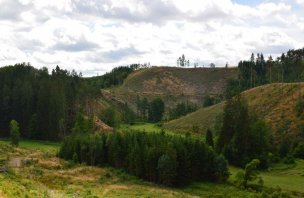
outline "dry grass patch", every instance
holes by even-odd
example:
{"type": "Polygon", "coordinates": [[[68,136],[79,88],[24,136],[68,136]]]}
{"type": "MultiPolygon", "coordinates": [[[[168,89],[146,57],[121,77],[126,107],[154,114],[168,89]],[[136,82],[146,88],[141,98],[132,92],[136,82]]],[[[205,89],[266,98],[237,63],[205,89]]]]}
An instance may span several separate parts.
{"type": "MultiPolygon", "coordinates": [[[[292,138],[298,135],[301,126],[304,122],[304,116],[298,116],[295,108],[297,100],[300,96],[304,96],[304,83],[278,83],[276,84],[270,84],[254,88],[244,92],[242,94],[246,99],[251,110],[257,113],[257,115],[265,119],[268,124],[272,127],[275,137],[280,137],[284,134],[286,134],[292,138]]],[[[213,129],[216,121],[216,117],[223,112],[224,103],[220,103],[213,106],[199,109],[199,110],[188,115],[164,124],[165,127],[174,130],[191,131],[193,126],[197,126],[200,128],[200,132],[203,133],[209,128],[213,129]]]]}

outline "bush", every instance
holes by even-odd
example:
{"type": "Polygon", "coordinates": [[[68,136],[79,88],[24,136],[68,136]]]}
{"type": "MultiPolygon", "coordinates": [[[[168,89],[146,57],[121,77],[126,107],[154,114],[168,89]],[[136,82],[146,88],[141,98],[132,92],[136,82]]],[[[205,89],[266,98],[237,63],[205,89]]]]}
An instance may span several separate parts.
{"type": "Polygon", "coordinates": [[[206,107],[211,106],[215,104],[215,98],[208,95],[207,94],[204,98],[203,107],[206,107]]]}
{"type": "Polygon", "coordinates": [[[251,163],[246,164],[245,171],[241,171],[237,173],[235,178],[234,182],[237,187],[244,188],[253,188],[253,189],[261,191],[262,188],[264,183],[262,178],[258,175],[257,167],[259,166],[260,162],[258,159],[255,159],[250,162],[251,163]],[[258,182],[256,183],[248,183],[250,182],[258,182]]]}
{"type": "Polygon", "coordinates": [[[281,160],[279,155],[278,154],[268,153],[268,156],[270,163],[279,163],[280,161],[281,160]]]}
{"type": "Polygon", "coordinates": [[[294,164],[295,162],[295,160],[293,156],[289,154],[284,158],[283,162],[286,164],[294,164]]]}
{"type": "Polygon", "coordinates": [[[302,143],[300,144],[295,148],[294,155],[296,158],[304,159],[304,144],[302,143]]]}
{"type": "Polygon", "coordinates": [[[20,138],[19,125],[19,123],[17,121],[13,120],[10,123],[10,133],[11,143],[14,145],[18,146],[20,138]]]}

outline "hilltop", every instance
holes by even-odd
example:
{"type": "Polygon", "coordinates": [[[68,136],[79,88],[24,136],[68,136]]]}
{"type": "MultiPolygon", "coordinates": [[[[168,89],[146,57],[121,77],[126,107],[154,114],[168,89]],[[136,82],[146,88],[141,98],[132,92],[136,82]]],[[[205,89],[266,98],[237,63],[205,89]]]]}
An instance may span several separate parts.
{"type": "Polygon", "coordinates": [[[130,104],[134,109],[137,96],[150,98],[160,97],[163,99],[167,107],[169,107],[179,102],[186,101],[190,101],[202,107],[204,97],[207,95],[222,97],[228,79],[235,78],[237,77],[238,72],[237,68],[188,68],[166,67],[153,67],[137,70],[129,75],[121,86],[104,91],[108,95],[109,93],[119,101],[121,100],[130,104]]]}
{"type": "MultiPolygon", "coordinates": [[[[265,120],[271,127],[275,135],[280,136],[287,134],[291,136],[298,135],[303,128],[304,124],[303,114],[300,116],[296,110],[297,101],[299,100],[300,96],[303,97],[304,89],[304,83],[276,83],[262,86],[251,89],[244,92],[242,94],[248,102],[251,111],[255,111],[257,115],[265,119],[265,120]]],[[[195,112],[164,124],[165,127],[172,130],[189,131],[195,126],[199,127],[201,133],[203,133],[209,128],[214,129],[216,126],[216,121],[223,112],[224,102],[206,108],[202,108],[195,112]]]]}

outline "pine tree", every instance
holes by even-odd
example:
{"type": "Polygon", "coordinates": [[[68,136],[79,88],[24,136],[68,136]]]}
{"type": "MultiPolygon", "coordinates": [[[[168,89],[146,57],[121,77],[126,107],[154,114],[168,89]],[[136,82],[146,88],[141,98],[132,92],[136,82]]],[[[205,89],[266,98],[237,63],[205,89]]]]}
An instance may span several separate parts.
{"type": "Polygon", "coordinates": [[[157,98],[152,101],[151,100],[149,111],[149,121],[154,122],[158,122],[162,120],[164,111],[165,110],[165,106],[163,100],[161,98],[157,98]]]}
{"type": "Polygon", "coordinates": [[[206,135],[206,141],[207,145],[211,146],[213,149],[214,147],[213,135],[210,129],[208,129],[206,135]]]}

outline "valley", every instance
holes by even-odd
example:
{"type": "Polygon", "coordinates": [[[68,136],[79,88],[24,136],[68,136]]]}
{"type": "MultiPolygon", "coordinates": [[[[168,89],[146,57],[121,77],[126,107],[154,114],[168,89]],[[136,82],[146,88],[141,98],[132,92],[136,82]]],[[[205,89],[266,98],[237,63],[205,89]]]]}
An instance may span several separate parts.
{"type": "Polygon", "coordinates": [[[290,62],[271,62],[273,68],[266,67],[266,63],[257,60],[253,62],[240,62],[239,67],[225,68],[193,68],[121,66],[104,75],[84,79],[80,74],[61,69],[58,65],[50,74],[45,68],[39,70],[25,63],[0,68],[0,196],[7,198],[20,197],[159,197],[303,197],[304,167],[304,85],[301,78],[292,72],[286,72],[285,82],[279,78],[282,73],[280,64],[298,69],[304,63],[295,61],[294,65],[290,66],[290,62]],[[254,73],[251,68],[255,64],[254,73]]]}

